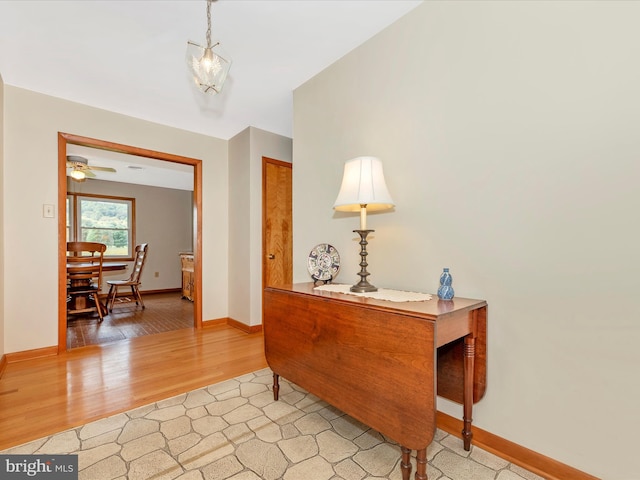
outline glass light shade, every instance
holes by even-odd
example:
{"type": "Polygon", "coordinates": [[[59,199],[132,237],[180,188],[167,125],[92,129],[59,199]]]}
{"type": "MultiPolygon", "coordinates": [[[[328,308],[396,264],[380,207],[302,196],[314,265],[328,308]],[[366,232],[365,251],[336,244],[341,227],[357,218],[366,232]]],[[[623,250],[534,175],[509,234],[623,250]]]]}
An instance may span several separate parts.
{"type": "Polygon", "coordinates": [[[334,210],[354,212],[360,211],[363,204],[368,211],[384,210],[394,207],[394,203],[390,195],[385,182],[381,160],[376,157],[362,156],[345,162],[343,178],[340,190],[334,205],[334,210]]]}
{"type": "Polygon", "coordinates": [[[75,168],[71,171],[70,175],[74,180],[79,181],[83,181],[86,177],[85,173],[81,170],[75,168]]]}
{"type": "Polygon", "coordinates": [[[193,76],[194,81],[200,90],[208,94],[214,95],[220,92],[227,77],[231,64],[231,59],[222,50],[218,42],[214,43],[213,47],[204,47],[192,42],[187,42],[186,62],[190,72],[193,76]]]}

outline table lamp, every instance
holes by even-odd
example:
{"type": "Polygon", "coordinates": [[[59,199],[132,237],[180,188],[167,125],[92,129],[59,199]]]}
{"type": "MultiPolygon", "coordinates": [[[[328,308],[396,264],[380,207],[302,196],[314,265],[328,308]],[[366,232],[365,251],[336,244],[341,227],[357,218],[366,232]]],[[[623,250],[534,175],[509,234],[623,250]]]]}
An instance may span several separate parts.
{"type": "Polygon", "coordinates": [[[394,204],[386,185],[384,178],[381,160],[375,157],[367,156],[362,156],[346,161],[344,167],[344,172],[341,187],[333,208],[338,211],[355,212],[360,212],[360,229],[353,232],[359,233],[361,249],[360,253],[361,259],[360,265],[361,269],[359,273],[360,281],[351,287],[351,291],[356,293],[373,292],[377,291],[376,287],[367,281],[368,272],[367,268],[367,235],[375,230],[366,229],[366,218],[367,210],[376,211],[394,208],[394,204]]]}

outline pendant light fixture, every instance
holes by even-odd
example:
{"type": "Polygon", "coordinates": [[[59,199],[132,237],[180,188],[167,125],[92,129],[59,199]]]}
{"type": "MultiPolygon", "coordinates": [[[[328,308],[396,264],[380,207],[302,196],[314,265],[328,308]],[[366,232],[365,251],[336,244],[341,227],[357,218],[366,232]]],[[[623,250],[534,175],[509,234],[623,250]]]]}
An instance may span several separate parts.
{"type": "Polygon", "coordinates": [[[187,42],[186,62],[193,77],[194,81],[200,90],[207,94],[214,95],[220,92],[225,81],[231,65],[231,59],[221,50],[219,42],[212,43],[211,38],[211,5],[213,0],[207,0],[207,17],[206,48],[191,41],[187,42]]]}

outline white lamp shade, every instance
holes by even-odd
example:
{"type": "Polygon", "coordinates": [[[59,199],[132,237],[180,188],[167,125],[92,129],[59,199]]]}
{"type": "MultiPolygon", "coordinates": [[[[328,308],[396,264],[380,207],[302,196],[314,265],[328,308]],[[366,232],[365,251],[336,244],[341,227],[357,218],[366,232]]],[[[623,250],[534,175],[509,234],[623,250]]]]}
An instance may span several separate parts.
{"type": "Polygon", "coordinates": [[[394,207],[394,203],[389,193],[384,179],[382,163],[379,158],[367,156],[361,156],[345,162],[342,184],[334,206],[334,210],[354,212],[360,211],[363,204],[368,211],[384,210],[394,207]]]}

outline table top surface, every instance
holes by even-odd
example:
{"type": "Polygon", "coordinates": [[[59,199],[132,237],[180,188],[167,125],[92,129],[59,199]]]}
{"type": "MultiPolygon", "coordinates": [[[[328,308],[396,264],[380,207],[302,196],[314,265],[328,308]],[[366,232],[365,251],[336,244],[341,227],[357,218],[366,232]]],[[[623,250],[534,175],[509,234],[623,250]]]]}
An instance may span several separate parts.
{"type": "MultiPolygon", "coordinates": [[[[103,268],[102,266],[103,271],[110,271],[125,270],[129,264],[121,262],[103,262],[103,268]]],[[[81,269],[91,265],[89,262],[85,263],[82,262],[78,263],[67,263],[66,266],[67,270],[72,270],[75,268],[81,269]]]]}
{"type": "Polygon", "coordinates": [[[325,297],[339,301],[359,304],[368,307],[411,314],[425,318],[434,319],[469,310],[473,310],[487,305],[486,300],[471,299],[459,297],[455,297],[451,300],[441,300],[434,294],[431,300],[419,301],[394,302],[386,300],[381,300],[354,295],[326,291],[316,290],[313,282],[268,287],[266,289],[279,290],[306,295],[325,297]]]}

